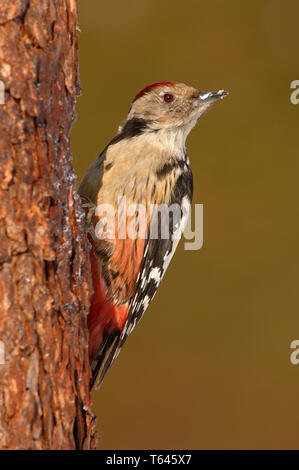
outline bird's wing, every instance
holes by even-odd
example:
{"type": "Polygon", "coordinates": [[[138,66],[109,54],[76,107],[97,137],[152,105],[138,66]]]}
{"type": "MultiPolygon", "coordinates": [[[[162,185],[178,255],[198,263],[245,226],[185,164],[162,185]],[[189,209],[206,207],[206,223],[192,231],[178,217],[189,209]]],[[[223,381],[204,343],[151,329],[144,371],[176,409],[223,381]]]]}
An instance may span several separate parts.
{"type": "Polygon", "coordinates": [[[175,205],[180,211],[174,211],[167,222],[169,233],[167,238],[163,238],[163,234],[161,230],[161,219],[159,215],[154,213],[151,222],[151,233],[159,235],[155,238],[149,236],[144,247],[143,257],[138,276],[134,293],[129,302],[128,316],[122,331],[115,337],[112,345],[105,349],[105,354],[101,356],[101,366],[97,368],[97,373],[101,368],[97,389],[101,384],[107,371],[119,353],[122,346],[127,338],[143,315],[154,296],[177,246],[188,219],[193,190],[192,181],[192,175],[191,171],[186,174],[181,175],[173,190],[169,206],[175,205]],[[109,353],[107,354],[108,349],[110,349],[109,353]]]}

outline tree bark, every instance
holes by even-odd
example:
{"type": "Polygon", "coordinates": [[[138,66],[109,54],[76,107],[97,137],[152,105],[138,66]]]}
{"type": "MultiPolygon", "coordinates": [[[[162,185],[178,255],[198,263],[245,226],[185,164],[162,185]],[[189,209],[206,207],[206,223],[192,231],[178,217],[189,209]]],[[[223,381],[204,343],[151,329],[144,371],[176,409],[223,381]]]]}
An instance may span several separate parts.
{"type": "Polygon", "coordinates": [[[72,167],[69,135],[75,116],[75,100],[80,91],[78,75],[77,36],[77,0],[0,0],[0,80],[5,84],[5,104],[0,104],[0,445],[1,449],[90,449],[95,447],[95,421],[91,408],[92,404],[89,389],[90,371],[88,357],[88,335],[86,325],[91,285],[86,243],[84,216],[75,186],[76,180],[72,167]]]}

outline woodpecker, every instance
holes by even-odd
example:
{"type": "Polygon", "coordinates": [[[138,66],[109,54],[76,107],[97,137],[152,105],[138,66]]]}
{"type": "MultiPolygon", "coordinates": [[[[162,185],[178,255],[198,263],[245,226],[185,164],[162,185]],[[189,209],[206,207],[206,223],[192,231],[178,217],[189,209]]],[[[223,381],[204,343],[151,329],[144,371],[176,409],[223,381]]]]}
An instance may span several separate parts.
{"type": "Polygon", "coordinates": [[[176,248],[186,223],[193,193],[193,179],[189,159],[186,153],[185,142],[187,136],[201,115],[217,100],[226,96],[228,92],[221,90],[214,92],[203,92],[182,83],[166,81],[153,84],[142,89],[133,100],[126,119],[119,128],[117,134],[108,144],[86,173],[79,187],[79,193],[86,208],[87,228],[90,245],[90,257],[94,292],[87,321],[89,332],[89,353],[92,373],[91,388],[99,375],[97,386],[101,384],[108,369],[118,354],[126,339],[142,316],[153,298],[176,248]],[[140,237],[127,237],[127,225],[133,216],[125,214],[123,219],[124,207],[118,203],[125,198],[126,204],[138,208],[142,206],[146,211],[145,222],[137,224],[140,237]],[[157,211],[151,211],[151,207],[171,207],[174,203],[180,207],[182,217],[177,220],[172,217],[168,218],[169,237],[161,237],[160,217],[157,211]],[[97,207],[113,207],[117,228],[121,217],[126,230],[120,234],[116,229],[113,236],[104,230],[107,225],[107,218],[97,212],[97,207]],[[152,237],[152,226],[157,229],[158,236],[152,237]],[[100,229],[96,230],[100,223],[100,229]]]}

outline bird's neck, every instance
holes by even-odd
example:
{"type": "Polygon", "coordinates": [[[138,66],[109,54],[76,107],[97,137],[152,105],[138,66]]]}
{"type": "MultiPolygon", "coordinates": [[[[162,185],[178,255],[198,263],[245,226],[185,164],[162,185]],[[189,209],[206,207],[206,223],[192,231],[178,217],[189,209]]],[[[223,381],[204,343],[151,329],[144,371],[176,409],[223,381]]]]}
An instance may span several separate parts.
{"type": "Polygon", "coordinates": [[[159,155],[164,155],[164,158],[170,157],[171,158],[175,158],[179,160],[186,160],[186,149],[185,144],[187,135],[188,135],[183,127],[175,129],[171,128],[163,128],[158,130],[152,131],[145,131],[144,135],[139,137],[143,140],[148,143],[146,144],[157,150],[159,155]]]}

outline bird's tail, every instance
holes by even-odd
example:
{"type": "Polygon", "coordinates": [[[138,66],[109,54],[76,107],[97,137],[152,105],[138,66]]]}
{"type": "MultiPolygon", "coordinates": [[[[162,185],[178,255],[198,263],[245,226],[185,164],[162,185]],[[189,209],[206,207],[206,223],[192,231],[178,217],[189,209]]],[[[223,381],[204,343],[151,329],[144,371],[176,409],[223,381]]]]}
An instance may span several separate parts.
{"type": "Polygon", "coordinates": [[[110,335],[104,340],[98,352],[93,360],[91,364],[92,377],[90,383],[90,390],[94,385],[99,374],[99,379],[96,385],[96,389],[98,389],[102,383],[103,379],[113,360],[113,356],[115,352],[118,343],[119,335],[114,336],[110,335]]]}

